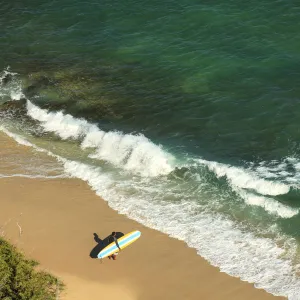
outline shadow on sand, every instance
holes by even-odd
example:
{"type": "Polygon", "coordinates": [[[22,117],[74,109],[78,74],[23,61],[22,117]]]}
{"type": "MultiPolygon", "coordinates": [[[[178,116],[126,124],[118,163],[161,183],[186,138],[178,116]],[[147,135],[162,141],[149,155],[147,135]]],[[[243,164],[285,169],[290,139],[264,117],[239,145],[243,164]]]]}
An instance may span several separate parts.
{"type": "MultiPolygon", "coordinates": [[[[98,244],[91,250],[90,255],[91,258],[97,258],[97,256],[102,249],[103,249],[112,242],[112,240],[111,235],[109,235],[105,238],[104,239],[100,239],[98,235],[95,233],[93,233],[95,242],[98,244]]],[[[117,239],[125,235],[123,234],[125,233],[120,232],[116,232],[116,235],[117,239]]]]}

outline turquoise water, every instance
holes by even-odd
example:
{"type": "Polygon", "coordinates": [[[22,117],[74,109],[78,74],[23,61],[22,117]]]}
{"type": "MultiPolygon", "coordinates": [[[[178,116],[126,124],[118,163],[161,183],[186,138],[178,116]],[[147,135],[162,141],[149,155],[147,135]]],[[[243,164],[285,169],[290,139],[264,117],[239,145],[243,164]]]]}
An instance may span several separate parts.
{"type": "Polygon", "coordinates": [[[1,113],[3,126],[25,138],[33,144],[63,158],[66,172],[85,180],[116,209],[141,222],[184,240],[213,264],[219,266],[226,272],[252,282],[275,294],[288,295],[290,299],[299,299],[298,289],[300,204],[299,198],[300,168],[299,130],[300,98],[299,76],[300,72],[300,6],[292,1],[179,1],[24,1],[20,3],[3,3],[0,7],[0,67],[3,71],[0,95],[2,102],[23,97],[27,99],[26,110],[21,114],[1,113]],[[8,65],[10,72],[18,73],[5,81],[8,65]],[[257,264],[247,265],[247,252],[257,264]],[[275,277],[269,282],[266,273],[275,277]],[[289,279],[287,284],[278,273],[289,279]],[[232,244],[227,245],[225,241],[232,238],[232,244]]]}

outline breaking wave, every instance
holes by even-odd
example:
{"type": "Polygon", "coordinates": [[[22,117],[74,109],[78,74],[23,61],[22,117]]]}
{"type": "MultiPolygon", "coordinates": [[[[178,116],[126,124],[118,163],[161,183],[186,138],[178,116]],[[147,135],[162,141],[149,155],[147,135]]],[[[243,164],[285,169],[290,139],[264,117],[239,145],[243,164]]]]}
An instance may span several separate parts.
{"type": "Polygon", "coordinates": [[[102,160],[112,163],[114,165],[144,176],[154,176],[165,175],[169,173],[173,170],[172,162],[174,161],[174,157],[162,149],[162,146],[156,145],[144,136],[140,135],[124,134],[118,131],[110,132],[101,131],[96,125],[88,123],[85,119],[78,119],[68,114],[61,112],[48,112],[47,110],[39,108],[33,104],[28,99],[27,103],[28,115],[34,119],[40,121],[43,128],[46,132],[53,132],[63,139],[83,139],[81,146],[83,149],[88,148],[94,148],[95,152],[89,157],[102,160]]]}

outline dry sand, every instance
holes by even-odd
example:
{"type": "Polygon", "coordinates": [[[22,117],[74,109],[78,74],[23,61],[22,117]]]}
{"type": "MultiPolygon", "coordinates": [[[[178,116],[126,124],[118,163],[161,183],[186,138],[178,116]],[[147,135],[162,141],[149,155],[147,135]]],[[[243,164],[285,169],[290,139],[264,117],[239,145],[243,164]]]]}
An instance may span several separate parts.
{"type": "MultiPolygon", "coordinates": [[[[6,238],[15,244],[29,256],[38,260],[43,268],[48,270],[61,278],[66,283],[66,289],[60,297],[66,300],[114,299],[131,300],[149,300],[158,299],[171,300],[200,299],[210,300],[285,299],[280,297],[276,297],[256,288],[251,284],[242,281],[220,272],[218,268],[211,266],[192,249],[184,243],[159,232],[148,228],[119,214],[111,209],[104,200],[95,195],[85,182],[75,179],[39,179],[17,178],[0,178],[0,227],[4,225],[6,238]],[[102,264],[99,260],[90,257],[91,251],[98,245],[94,238],[94,232],[101,239],[105,238],[113,231],[120,231],[125,233],[139,229],[142,233],[142,237],[131,246],[121,252],[116,261],[105,259],[102,264]],[[21,237],[17,223],[22,227],[21,237]]],[[[33,155],[30,148],[18,145],[10,139],[0,134],[0,156],[11,149],[24,157],[33,155]]],[[[97,253],[97,248],[92,253],[97,253]]]]}

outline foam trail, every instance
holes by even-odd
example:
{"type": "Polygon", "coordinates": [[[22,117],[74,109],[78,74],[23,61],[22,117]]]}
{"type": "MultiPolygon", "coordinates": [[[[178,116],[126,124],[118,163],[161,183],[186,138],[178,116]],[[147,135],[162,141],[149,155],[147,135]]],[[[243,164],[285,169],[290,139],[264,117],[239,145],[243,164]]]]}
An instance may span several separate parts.
{"type": "Polygon", "coordinates": [[[279,161],[274,160],[270,162],[263,162],[259,163],[258,167],[255,168],[255,172],[256,172],[261,176],[265,178],[277,179],[287,184],[296,189],[300,188],[299,181],[300,183],[300,177],[299,173],[300,169],[300,163],[299,159],[292,157],[287,157],[279,161]]]}
{"type": "Polygon", "coordinates": [[[83,139],[81,146],[83,148],[95,148],[95,152],[90,156],[93,158],[107,161],[116,166],[144,176],[150,176],[150,177],[169,174],[173,169],[172,164],[174,160],[173,156],[163,150],[161,146],[156,145],[144,136],[140,135],[124,134],[118,131],[110,132],[105,132],[99,129],[96,125],[88,123],[86,120],[74,118],[73,116],[59,112],[49,112],[34,105],[28,99],[27,104],[28,115],[34,119],[39,121],[44,130],[48,132],[53,132],[63,139],[83,139]]]}
{"type": "Polygon", "coordinates": [[[260,206],[270,213],[273,214],[277,215],[282,218],[290,218],[298,214],[299,213],[299,209],[297,208],[293,208],[283,204],[271,198],[269,198],[262,196],[255,195],[251,193],[248,193],[242,190],[237,190],[238,194],[243,198],[248,205],[260,206]]]}
{"type": "MultiPolygon", "coordinates": [[[[220,267],[221,271],[240,278],[245,281],[254,282],[257,288],[262,288],[271,293],[287,297],[291,300],[299,300],[300,294],[300,281],[294,274],[300,269],[298,265],[292,265],[292,259],[295,254],[297,245],[293,239],[287,240],[282,249],[273,240],[266,238],[260,238],[242,228],[232,221],[215,214],[211,214],[206,211],[199,211],[198,205],[192,201],[184,201],[166,204],[153,201],[153,195],[149,193],[148,189],[143,190],[134,180],[116,180],[112,174],[101,172],[101,168],[91,166],[62,158],[36,146],[31,145],[39,151],[46,152],[63,162],[66,173],[73,177],[79,178],[87,182],[96,193],[108,202],[111,207],[133,219],[150,227],[166,233],[173,237],[184,241],[191,247],[197,249],[198,253],[205,258],[213,265],[220,267]]],[[[157,188],[160,192],[156,196],[160,198],[167,188],[160,179],[157,188]]],[[[146,178],[144,183],[146,187],[150,184],[151,178],[146,178]]],[[[18,138],[19,143],[24,139],[18,138]]],[[[18,137],[14,133],[11,137],[18,137]]]]}
{"type": "Polygon", "coordinates": [[[263,195],[269,195],[273,196],[285,194],[289,192],[290,188],[288,185],[271,181],[266,180],[258,177],[257,175],[250,171],[244,169],[226,165],[221,163],[214,162],[201,159],[197,159],[198,162],[206,166],[218,176],[216,177],[222,177],[226,176],[230,184],[237,187],[247,189],[252,189],[259,193],[263,195]]]}
{"type": "Polygon", "coordinates": [[[0,179],[3,178],[15,178],[13,177],[22,178],[39,179],[51,179],[66,178],[70,178],[70,176],[66,174],[62,175],[43,175],[35,174],[37,175],[23,174],[0,174],[0,179]]]}
{"type": "Polygon", "coordinates": [[[274,196],[288,193],[290,189],[288,185],[265,180],[265,179],[260,178],[254,173],[248,170],[227,165],[220,163],[200,159],[196,159],[197,162],[208,167],[210,171],[214,172],[217,177],[226,177],[233,190],[249,205],[260,206],[270,213],[278,216],[282,218],[291,218],[299,213],[299,209],[290,207],[279,202],[269,197],[265,197],[264,195],[272,195],[274,196]],[[262,195],[256,195],[249,191],[251,189],[262,195]]]}

